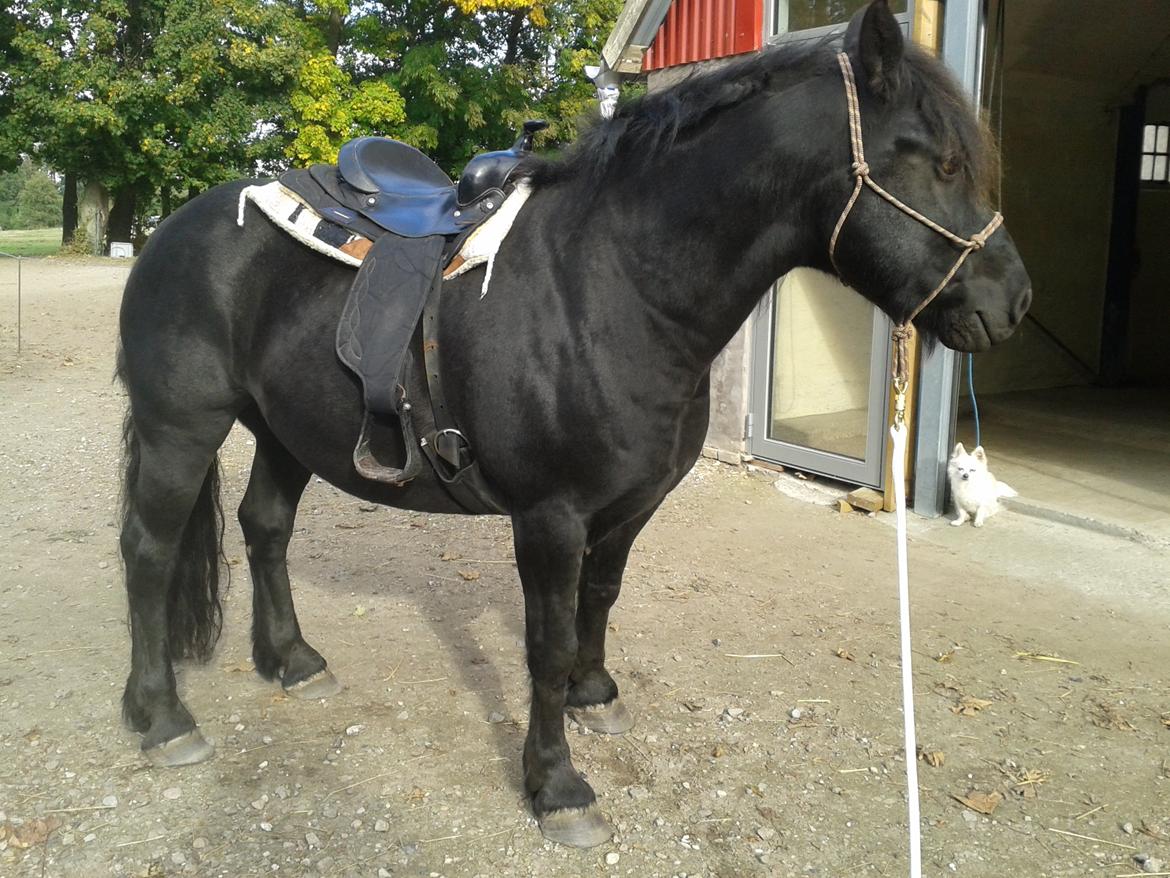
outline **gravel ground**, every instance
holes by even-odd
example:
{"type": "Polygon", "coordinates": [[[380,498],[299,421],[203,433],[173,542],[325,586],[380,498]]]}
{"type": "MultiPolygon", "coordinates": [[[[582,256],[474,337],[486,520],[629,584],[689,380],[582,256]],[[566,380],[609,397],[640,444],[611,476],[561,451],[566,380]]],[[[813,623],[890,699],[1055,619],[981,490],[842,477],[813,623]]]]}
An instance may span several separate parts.
{"type": "MultiPolygon", "coordinates": [[[[10,289],[0,291],[0,875],[649,876],[904,876],[906,838],[892,529],[887,521],[789,497],[770,476],[703,461],[667,502],[636,547],[610,634],[611,667],[639,726],[619,739],[569,732],[574,755],[616,828],[613,843],[585,852],[544,842],[522,799],[519,762],[527,715],[520,594],[506,521],[411,514],[369,507],[314,481],[303,501],[290,561],[302,626],[348,688],[328,703],[294,702],[250,672],[250,596],[239,531],[229,522],[226,550],[234,573],[225,634],[211,664],[182,669],[179,690],[219,752],[203,766],[166,770],[149,767],[117,716],[129,649],[115,525],[121,392],[110,381],[123,262],[42,260],[25,263],[24,353],[17,358],[10,289]]],[[[1166,555],[1144,546],[1004,513],[981,531],[914,519],[911,553],[926,875],[1114,876],[1170,872],[1170,587],[1166,555]]],[[[240,430],[224,446],[225,508],[235,509],[251,457],[250,437],[240,430]]]]}

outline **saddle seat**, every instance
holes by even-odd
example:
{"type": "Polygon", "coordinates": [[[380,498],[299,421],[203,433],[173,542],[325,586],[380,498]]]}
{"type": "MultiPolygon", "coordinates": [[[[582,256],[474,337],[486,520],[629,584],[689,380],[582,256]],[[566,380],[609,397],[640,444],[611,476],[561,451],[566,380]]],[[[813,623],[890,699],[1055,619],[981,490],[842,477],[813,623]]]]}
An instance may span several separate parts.
{"type": "Polygon", "coordinates": [[[351,140],[342,147],[338,159],[338,167],[342,176],[350,185],[363,192],[370,193],[384,192],[415,196],[445,194],[454,187],[453,181],[440,169],[436,163],[417,149],[399,141],[383,137],[368,136],[351,140]]]}
{"type": "Polygon", "coordinates": [[[348,203],[381,228],[405,237],[422,237],[457,234],[479,221],[480,217],[460,211],[457,204],[456,187],[449,177],[429,158],[413,147],[392,139],[372,136],[353,139],[343,146],[338,156],[337,173],[350,188],[348,203]]]}
{"type": "MultiPolygon", "coordinates": [[[[346,143],[339,152],[336,173],[345,186],[327,186],[336,200],[346,207],[354,209],[381,228],[405,237],[450,236],[469,231],[493,213],[505,199],[510,176],[524,156],[531,151],[534,134],[548,125],[542,119],[525,122],[520,136],[510,149],[479,154],[468,163],[457,186],[435,162],[414,147],[389,138],[372,136],[357,138],[346,143]]],[[[322,169],[316,176],[319,182],[326,183],[327,172],[322,169]]]]}

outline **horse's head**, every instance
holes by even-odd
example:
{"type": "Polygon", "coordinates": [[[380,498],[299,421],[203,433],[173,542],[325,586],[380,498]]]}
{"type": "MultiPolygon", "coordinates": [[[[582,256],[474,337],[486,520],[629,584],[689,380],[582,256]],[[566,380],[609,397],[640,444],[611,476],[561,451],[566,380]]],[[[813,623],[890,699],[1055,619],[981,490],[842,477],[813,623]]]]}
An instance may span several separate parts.
{"type": "Polygon", "coordinates": [[[1023,317],[1031,301],[1030,280],[1010,236],[1002,226],[981,239],[994,215],[984,201],[996,168],[995,149],[956,82],[939,62],[905,43],[900,28],[883,0],[876,0],[852,18],[843,44],[850,63],[838,75],[819,78],[830,106],[846,106],[848,67],[854,71],[865,161],[861,169],[848,139],[832,155],[854,154],[831,178],[825,209],[827,237],[833,238],[832,261],[843,279],[900,323],[912,317],[917,326],[957,351],[979,352],[1008,337],[1023,317]],[[953,276],[931,301],[927,301],[971,242],[975,245],[953,276]],[[858,197],[846,216],[842,213],[856,187],[858,197]],[[950,238],[922,219],[950,232],[950,238]],[[903,207],[881,195],[882,189],[903,207]]]}

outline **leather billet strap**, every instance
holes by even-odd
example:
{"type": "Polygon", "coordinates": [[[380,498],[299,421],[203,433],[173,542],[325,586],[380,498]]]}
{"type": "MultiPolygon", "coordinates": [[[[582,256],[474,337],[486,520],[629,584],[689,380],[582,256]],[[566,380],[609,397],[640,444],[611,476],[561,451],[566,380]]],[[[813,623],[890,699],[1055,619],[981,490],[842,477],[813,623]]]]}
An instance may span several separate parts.
{"type": "Polygon", "coordinates": [[[1003,224],[1002,214],[997,211],[982,230],[968,238],[955,234],[912,208],[874,182],[865,159],[860,108],[854,74],[848,54],[841,52],[836,56],[842,73],[846,93],[852,156],[851,173],[855,180],[853,191],[834,228],[829,245],[830,259],[840,279],[844,279],[835,259],[835,252],[840,233],[862,190],[866,187],[904,213],[941,235],[962,249],[955,262],[939,283],[895,329],[893,335],[895,351],[892,367],[895,386],[904,392],[908,378],[907,343],[912,334],[911,326],[913,321],[942,291],[953,278],[971,253],[984,247],[988,238],[1003,224]]]}
{"type": "Polygon", "coordinates": [[[434,425],[421,439],[421,448],[446,491],[465,511],[475,514],[506,514],[508,510],[504,500],[483,474],[467,440],[458,428],[446,402],[440,365],[439,332],[439,316],[443,278],[440,272],[431,286],[423,311],[421,326],[423,365],[434,425]]]}

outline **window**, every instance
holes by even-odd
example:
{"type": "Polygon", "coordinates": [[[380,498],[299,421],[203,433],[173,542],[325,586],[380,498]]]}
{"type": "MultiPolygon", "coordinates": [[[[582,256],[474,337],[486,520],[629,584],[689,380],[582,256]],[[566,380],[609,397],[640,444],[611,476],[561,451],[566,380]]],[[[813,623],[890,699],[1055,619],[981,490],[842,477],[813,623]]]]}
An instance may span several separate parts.
{"type": "Polygon", "coordinates": [[[1140,169],[1140,180],[1144,183],[1167,184],[1170,180],[1170,129],[1170,124],[1146,124],[1144,128],[1140,169]]]}
{"type": "MultiPolygon", "coordinates": [[[[847,23],[854,13],[866,5],[870,0],[771,0],[768,6],[771,15],[770,32],[773,36],[831,27],[847,23]]],[[[890,7],[892,12],[899,14],[907,12],[908,0],[891,0],[890,7]]]]}

